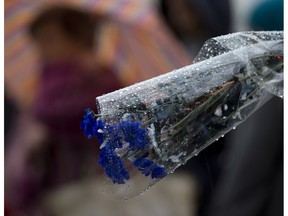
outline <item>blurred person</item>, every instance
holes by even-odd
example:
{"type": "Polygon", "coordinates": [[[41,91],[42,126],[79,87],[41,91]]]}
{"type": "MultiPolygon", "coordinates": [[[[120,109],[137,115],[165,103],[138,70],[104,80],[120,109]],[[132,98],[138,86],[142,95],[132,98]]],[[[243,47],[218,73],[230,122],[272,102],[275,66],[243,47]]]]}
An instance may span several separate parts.
{"type": "Polygon", "coordinates": [[[101,20],[94,17],[83,11],[71,8],[59,7],[54,7],[43,12],[30,26],[30,32],[39,50],[40,56],[42,56],[42,78],[38,95],[33,110],[38,119],[48,125],[55,133],[57,128],[61,134],[69,129],[74,134],[73,128],[80,134],[79,125],[75,124],[75,117],[83,115],[83,108],[95,106],[95,102],[90,100],[98,95],[118,89],[122,87],[110,68],[99,67],[95,53],[97,47],[95,48],[97,36],[95,33],[99,33],[100,25],[101,20]]]}
{"type": "MultiPolygon", "coordinates": [[[[219,216],[233,215],[234,216],[259,216],[279,216],[283,215],[283,100],[279,98],[274,97],[258,111],[234,131],[229,134],[227,149],[223,155],[223,171],[215,188],[215,194],[209,208],[208,215],[219,216]]],[[[250,28],[257,30],[283,30],[283,0],[265,0],[255,7],[251,14],[249,21],[250,28]]]]}
{"type": "Polygon", "coordinates": [[[171,0],[160,0],[160,11],[164,19],[178,38],[182,41],[187,50],[195,57],[203,44],[209,38],[230,33],[231,16],[230,13],[230,4],[229,0],[220,0],[216,1],[210,0],[181,0],[177,1],[171,0]]]}
{"type": "Polygon", "coordinates": [[[79,123],[82,117],[84,108],[95,107],[95,103],[91,98],[116,90],[122,87],[111,68],[100,67],[95,56],[95,50],[97,50],[97,37],[101,24],[101,19],[79,9],[60,6],[49,8],[41,12],[35,20],[30,25],[29,32],[37,47],[41,58],[41,80],[37,96],[30,113],[19,118],[18,124],[10,141],[11,146],[8,150],[5,160],[5,200],[8,206],[16,212],[26,212],[30,215],[39,215],[42,210],[39,200],[45,191],[76,181],[86,176],[98,174],[97,163],[97,140],[87,141],[79,127],[79,123]]]}

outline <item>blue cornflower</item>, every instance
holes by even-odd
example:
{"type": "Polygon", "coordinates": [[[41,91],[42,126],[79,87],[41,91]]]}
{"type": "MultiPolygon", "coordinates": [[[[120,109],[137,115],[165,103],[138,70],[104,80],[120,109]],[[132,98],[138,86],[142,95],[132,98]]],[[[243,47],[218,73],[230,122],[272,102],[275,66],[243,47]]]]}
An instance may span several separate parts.
{"type": "Polygon", "coordinates": [[[124,121],[120,123],[120,126],[124,135],[124,140],[128,143],[131,150],[138,150],[142,149],[146,146],[150,144],[149,138],[147,134],[147,131],[141,128],[140,129],[141,123],[139,122],[132,122],[124,121]]]}
{"type": "Polygon", "coordinates": [[[112,125],[114,126],[108,125],[106,129],[108,136],[109,144],[112,149],[121,148],[122,148],[123,144],[121,140],[122,140],[121,133],[121,128],[120,130],[119,125],[112,125]]]}
{"type": "Polygon", "coordinates": [[[83,120],[81,121],[80,126],[80,127],[83,131],[85,135],[89,138],[91,138],[94,134],[94,128],[95,128],[97,124],[95,119],[94,118],[94,113],[90,109],[86,109],[84,112],[83,120]]]}
{"type": "Polygon", "coordinates": [[[99,129],[103,130],[104,128],[104,122],[101,120],[95,120],[93,111],[90,109],[86,109],[84,112],[83,120],[81,121],[80,126],[80,127],[83,131],[85,135],[89,138],[94,137],[92,136],[97,136],[98,139],[101,144],[104,140],[103,134],[101,133],[99,133],[99,129]]]}
{"type": "Polygon", "coordinates": [[[96,126],[93,128],[93,132],[96,136],[100,144],[102,144],[104,140],[104,133],[103,135],[104,129],[104,122],[100,119],[99,118],[96,122],[96,126]]]}
{"type": "Polygon", "coordinates": [[[153,179],[158,178],[162,178],[166,176],[167,174],[164,168],[164,167],[159,166],[154,162],[150,160],[145,158],[145,156],[142,157],[138,159],[133,162],[134,166],[138,168],[138,170],[140,170],[142,174],[146,175],[144,176],[149,176],[151,173],[151,178],[153,179]]]}
{"type": "Polygon", "coordinates": [[[123,180],[127,180],[130,178],[129,175],[129,174],[120,158],[114,151],[108,143],[106,146],[105,146],[101,149],[99,162],[102,166],[104,169],[106,174],[113,182],[114,183],[121,184],[125,184],[125,181],[123,180]]]}
{"type": "Polygon", "coordinates": [[[151,177],[154,179],[157,178],[162,178],[166,176],[167,174],[167,173],[164,168],[165,167],[156,166],[152,171],[151,177]]]}
{"type": "Polygon", "coordinates": [[[142,157],[138,159],[133,162],[134,166],[138,168],[138,170],[140,170],[142,174],[144,174],[146,176],[150,175],[152,171],[154,164],[153,162],[145,158],[142,157]]]}

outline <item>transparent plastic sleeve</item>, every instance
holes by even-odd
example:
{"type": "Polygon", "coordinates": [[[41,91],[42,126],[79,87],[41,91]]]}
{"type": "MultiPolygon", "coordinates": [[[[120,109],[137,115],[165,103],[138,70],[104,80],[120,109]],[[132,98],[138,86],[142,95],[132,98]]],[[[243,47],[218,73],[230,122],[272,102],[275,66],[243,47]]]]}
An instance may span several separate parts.
{"type": "MultiPolygon", "coordinates": [[[[181,165],[232,129],[244,121],[262,105],[274,95],[283,97],[283,32],[242,32],[219,37],[207,40],[193,64],[160,76],[96,98],[99,114],[93,116],[98,126],[94,131],[101,144],[100,163],[104,168],[111,186],[111,191],[118,197],[129,198],[141,193],[181,165]]],[[[93,112],[85,110],[89,115],[93,112]]]]}

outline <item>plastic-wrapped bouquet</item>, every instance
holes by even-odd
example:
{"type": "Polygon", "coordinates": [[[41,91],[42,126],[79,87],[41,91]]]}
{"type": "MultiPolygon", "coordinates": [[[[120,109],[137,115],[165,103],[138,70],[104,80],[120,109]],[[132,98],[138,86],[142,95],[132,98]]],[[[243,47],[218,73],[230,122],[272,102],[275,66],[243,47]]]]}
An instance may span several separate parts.
{"type": "Polygon", "coordinates": [[[149,80],[125,88],[96,98],[99,114],[95,115],[91,109],[85,110],[84,118],[81,123],[81,128],[88,137],[96,136],[101,144],[101,149],[99,162],[105,171],[115,194],[127,198],[137,195],[168,174],[173,173],[175,169],[229,131],[234,128],[246,119],[273,95],[283,97],[283,32],[241,32],[210,39],[204,45],[193,64],[149,80]]]}

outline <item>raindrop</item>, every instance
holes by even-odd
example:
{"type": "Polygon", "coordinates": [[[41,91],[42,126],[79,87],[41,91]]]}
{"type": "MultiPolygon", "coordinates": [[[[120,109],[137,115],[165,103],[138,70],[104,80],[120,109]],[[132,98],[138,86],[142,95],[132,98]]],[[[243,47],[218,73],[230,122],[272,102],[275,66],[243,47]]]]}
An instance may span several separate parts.
{"type": "Polygon", "coordinates": [[[179,161],[179,160],[178,156],[172,155],[174,156],[170,156],[171,161],[175,163],[178,163],[179,161]]]}
{"type": "Polygon", "coordinates": [[[218,107],[215,111],[215,113],[214,114],[219,117],[222,116],[222,112],[221,107],[218,107]]]}

